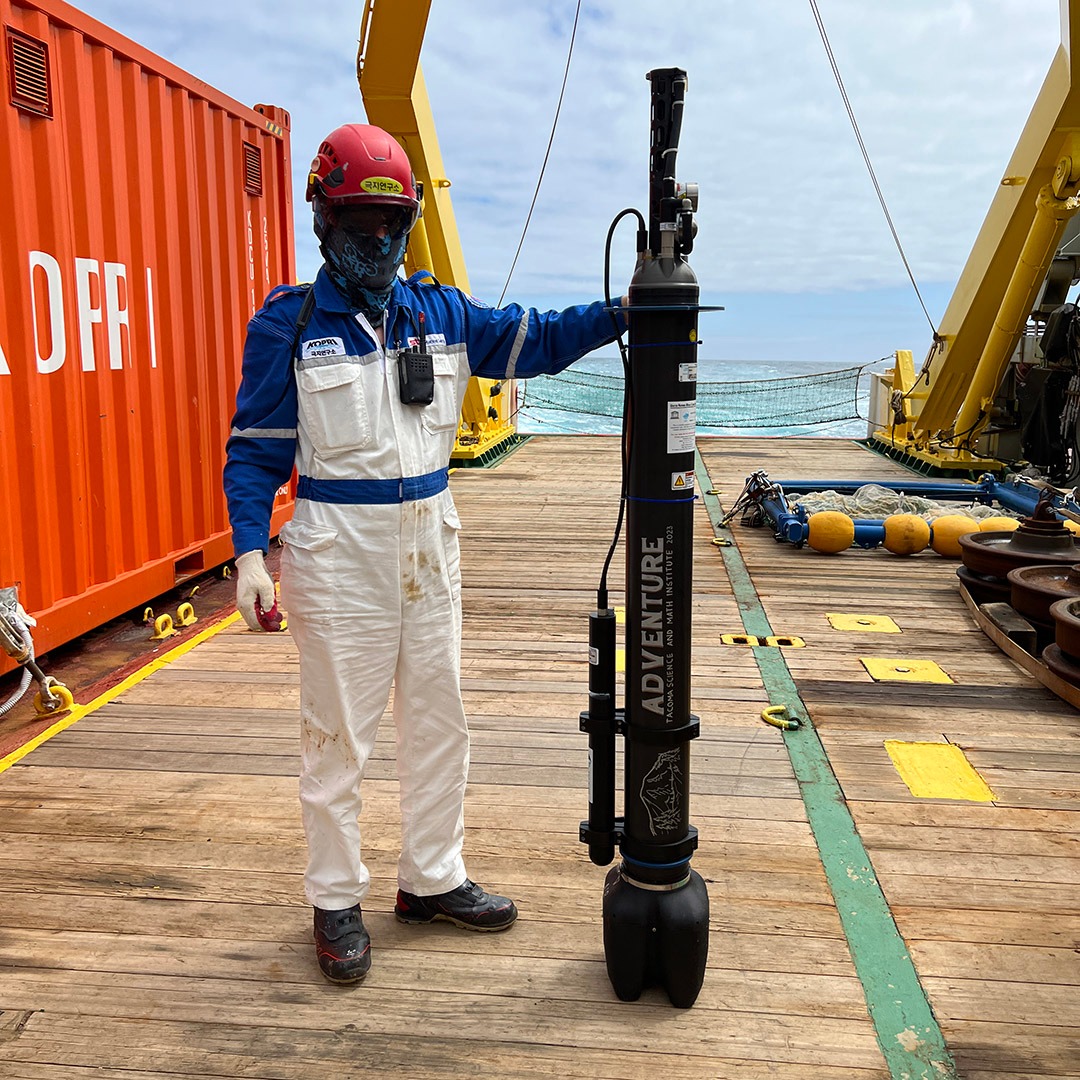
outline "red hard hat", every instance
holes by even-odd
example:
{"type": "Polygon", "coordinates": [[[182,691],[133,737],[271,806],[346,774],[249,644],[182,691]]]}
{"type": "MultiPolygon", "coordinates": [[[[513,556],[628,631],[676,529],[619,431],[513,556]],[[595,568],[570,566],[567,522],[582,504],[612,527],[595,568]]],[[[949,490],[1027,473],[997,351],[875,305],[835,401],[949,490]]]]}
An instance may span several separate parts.
{"type": "Polygon", "coordinates": [[[324,201],[329,206],[363,205],[367,203],[400,205],[412,211],[414,221],[420,210],[420,194],[405,151],[389,133],[376,126],[359,124],[346,124],[336,129],[325,138],[311,164],[306,193],[307,201],[324,201]]]}

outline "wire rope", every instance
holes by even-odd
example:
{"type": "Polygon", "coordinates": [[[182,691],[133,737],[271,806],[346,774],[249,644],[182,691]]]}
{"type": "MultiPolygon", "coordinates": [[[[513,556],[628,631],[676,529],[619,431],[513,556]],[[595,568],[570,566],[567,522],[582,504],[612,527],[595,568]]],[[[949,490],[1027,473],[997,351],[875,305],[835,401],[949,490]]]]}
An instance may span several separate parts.
{"type": "Polygon", "coordinates": [[[919,302],[936,340],[939,336],[922,296],[891,215],[871,161],[833,52],[816,0],[808,0],[832,70],[865,163],[890,231],[919,302]]]}
{"type": "Polygon", "coordinates": [[[565,94],[581,8],[581,0],[578,0],[568,50],[563,79],[546,151],[521,236],[507,278],[496,306],[501,307],[520,256],[535,207],[553,143],[565,94]]]}

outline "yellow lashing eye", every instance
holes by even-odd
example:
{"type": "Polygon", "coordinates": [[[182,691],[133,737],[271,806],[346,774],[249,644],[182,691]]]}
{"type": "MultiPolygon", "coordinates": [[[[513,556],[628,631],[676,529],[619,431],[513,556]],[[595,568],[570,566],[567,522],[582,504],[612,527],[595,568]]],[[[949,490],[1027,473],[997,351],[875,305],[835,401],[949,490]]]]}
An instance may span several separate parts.
{"type": "Polygon", "coordinates": [[[175,628],[171,616],[167,614],[163,614],[154,620],[154,625],[155,633],[151,635],[151,640],[162,640],[177,635],[180,631],[175,628]]]}
{"type": "Polygon", "coordinates": [[[40,691],[34,696],[33,703],[36,714],[40,716],[46,716],[55,715],[70,710],[73,705],[73,695],[68,688],[51,677],[46,677],[47,692],[52,701],[47,703],[44,692],[40,691]]]}
{"type": "Polygon", "coordinates": [[[787,704],[782,704],[769,707],[762,711],[761,718],[766,722],[783,730],[796,730],[801,727],[801,719],[790,714],[787,704]]]}

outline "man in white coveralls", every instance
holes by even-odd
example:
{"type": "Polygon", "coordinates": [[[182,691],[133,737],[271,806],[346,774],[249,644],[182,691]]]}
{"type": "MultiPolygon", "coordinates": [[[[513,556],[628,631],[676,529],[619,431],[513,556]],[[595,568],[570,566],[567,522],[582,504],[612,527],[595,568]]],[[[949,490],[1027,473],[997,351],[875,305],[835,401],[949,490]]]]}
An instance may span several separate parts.
{"type": "Polygon", "coordinates": [[[558,312],[490,307],[423,274],[399,278],[409,233],[420,214],[420,196],[405,151],[388,133],[374,126],[347,123],[327,136],[311,166],[307,191],[324,262],[312,286],[279,286],[249,324],[224,478],[237,559],[237,605],[250,628],[259,630],[275,601],[274,586],[264,564],[274,494],[297,467],[298,485],[294,517],[282,530],[281,593],[300,658],[302,742],[300,797],[308,848],[305,893],[314,910],[314,933],[320,969],[331,982],[358,983],[370,969],[370,941],[360,911],[370,883],[359,843],[360,782],[393,684],[402,823],[396,917],[407,924],[447,920],[466,929],[493,931],[509,928],[518,915],[512,900],[488,893],[469,879],[462,856],[464,799],[470,740],[460,692],[461,589],[457,515],[448,485],[448,465],[468,380],[474,375],[503,380],[559,372],[590,351],[614,339],[615,323],[602,302],[558,312]]]}

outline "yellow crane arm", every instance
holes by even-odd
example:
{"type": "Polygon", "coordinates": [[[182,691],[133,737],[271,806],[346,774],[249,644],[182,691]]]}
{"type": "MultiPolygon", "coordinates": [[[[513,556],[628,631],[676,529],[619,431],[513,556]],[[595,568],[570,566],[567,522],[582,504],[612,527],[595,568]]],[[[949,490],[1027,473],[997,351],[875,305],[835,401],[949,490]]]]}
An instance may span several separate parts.
{"type": "MultiPolygon", "coordinates": [[[[357,77],[368,120],[389,132],[405,147],[415,175],[424,188],[423,215],[411,234],[406,259],[407,273],[428,269],[440,283],[454,285],[469,292],[468,279],[450,196],[451,183],[445,172],[419,58],[430,8],[430,0],[365,0],[357,61],[357,77]]],[[[475,378],[470,380],[453,457],[464,463],[481,457],[513,437],[514,430],[509,414],[514,398],[513,386],[475,378]]]]}
{"type": "Polygon", "coordinates": [[[929,449],[930,438],[939,434],[954,435],[958,444],[970,444],[990,419],[991,405],[1036,302],[1070,217],[1080,206],[1080,59],[1080,0],[1061,0],[1062,45],[1056,54],[940,324],[937,340],[923,371],[916,377],[909,363],[897,363],[892,386],[896,426],[875,433],[876,438],[941,467],[964,466],[973,454],[929,449]]]}
{"type": "Polygon", "coordinates": [[[358,82],[369,122],[387,130],[404,146],[417,179],[424,184],[424,213],[411,238],[405,266],[410,273],[420,269],[430,270],[440,282],[452,284],[469,292],[468,280],[449,192],[451,182],[446,177],[419,59],[431,0],[393,0],[389,3],[368,0],[364,11],[357,65],[358,82]]]}

